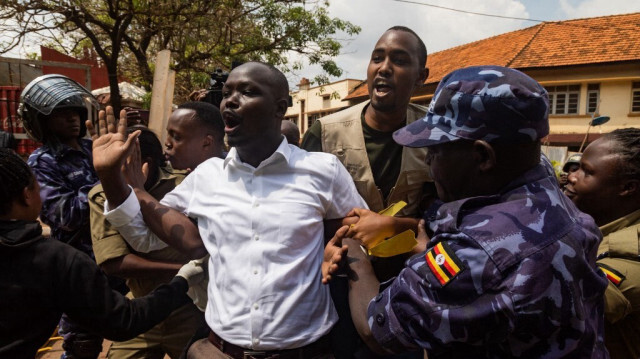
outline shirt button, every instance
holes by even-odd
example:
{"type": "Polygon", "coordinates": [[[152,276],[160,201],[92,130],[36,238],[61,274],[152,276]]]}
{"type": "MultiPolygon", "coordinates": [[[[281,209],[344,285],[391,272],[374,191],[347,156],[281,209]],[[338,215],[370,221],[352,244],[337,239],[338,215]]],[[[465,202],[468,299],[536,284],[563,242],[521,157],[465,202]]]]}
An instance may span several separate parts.
{"type": "Polygon", "coordinates": [[[257,241],[259,240],[259,235],[255,234],[257,235],[254,235],[254,240],[257,241]]]}
{"type": "Polygon", "coordinates": [[[259,274],[258,273],[258,270],[254,270],[253,273],[255,275],[259,274]]]}
{"type": "Polygon", "coordinates": [[[378,302],[383,298],[383,294],[381,293],[380,293],[375,297],[375,301],[378,302]]]}
{"type": "Polygon", "coordinates": [[[257,303],[255,303],[253,307],[255,311],[256,310],[259,308],[259,307],[257,303]]]}
{"type": "Polygon", "coordinates": [[[253,205],[254,209],[255,208],[259,207],[259,203],[255,202],[253,205]]]}
{"type": "Polygon", "coordinates": [[[385,315],[381,313],[378,313],[375,318],[376,322],[379,326],[383,326],[385,322],[385,315]]]}
{"type": "Polygon", "coordinates": [[[254,340],[252,341],[254,346],[259,344],[260,340],[258,338],[254,338],[256,339],[252,339],[254,340]]]}

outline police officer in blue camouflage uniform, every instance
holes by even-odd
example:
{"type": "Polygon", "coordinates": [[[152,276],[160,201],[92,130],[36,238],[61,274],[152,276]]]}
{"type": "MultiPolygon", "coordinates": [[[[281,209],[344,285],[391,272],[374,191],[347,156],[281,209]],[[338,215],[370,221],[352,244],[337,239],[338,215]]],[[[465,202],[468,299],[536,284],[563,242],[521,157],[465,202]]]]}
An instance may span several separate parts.
{"type": "Polygon", "coordinates": [[[439,85],[425,117],[396,132],[393,139],[405,146],[430,148],[427,161],[442,203],[427,221],[433,234],[425,252],[409,259],[404,269],[395,280],[380,285],[373,274],[370,263],[356,241],[344,237],[348,227],[341,228],[325,249],[324,281],[330,280],[347,249],[350,272],[350,303],[354,322],[360,334],[372,349],[385,353],[398,353],[421,347],[427,350],[430,358],[604,358],[609,357],[603,342],[603,294],[608,281],[595,265],[596,252],[602,236],[592,218],[582,213],[561,193],[555,180],[540,161],[540,139],[548,135],[548,94],[535,80],[516,70],[494,66],[481,66],[456,70],[445,77],[439,85]]]}

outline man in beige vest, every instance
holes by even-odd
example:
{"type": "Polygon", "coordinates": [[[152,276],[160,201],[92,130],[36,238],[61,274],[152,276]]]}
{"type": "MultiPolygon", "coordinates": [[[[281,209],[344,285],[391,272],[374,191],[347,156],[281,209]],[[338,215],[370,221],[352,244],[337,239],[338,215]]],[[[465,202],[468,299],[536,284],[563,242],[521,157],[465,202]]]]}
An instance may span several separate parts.
{"type": "MultiPolygon", "coordinates": [[[[349,235],[366,243],[367,237],[384,233],[387,238],[406,229],[417,229],[418,221],[429,202],[435,198],[435,189],[429,175],[429,169],[425,164],[426,148],[404,148],[392,140],[393,132],[424,116],[426,112],[425,107],[409,103],[414,90],[422,86],[428,75],[426,66],[427,50],[423,42],[415,32],[403,26],[396,26],[387,30],[377,42],[371,56],[367,70],[367,83],[370,100],[320,119],[311,126],[304,136],[301,147],[309,151],[320,151],[335,154],[350,173],[360,194],[368,204],[370,211],[356,208],[350,215],[359,217],[359,221],[353,225],[349,235]],[[408,204],[399,214],[397,218],[378,216],[377,212],[401,200],[408,204]]],[[[338,358],[352,358],[371,357],[370,353],[362,353],[367,347],[358,344],[358,338],[350,318],[346,295],[346,280],[333,280],[331,284],[333,298],[341,318],[334,330],[334,355],[338,358]]],[[[376,273],[380,280],[386,280],[400,271],[407,256],[397,256],[387,260],[379,260],[375,263],[376,273]]]]}

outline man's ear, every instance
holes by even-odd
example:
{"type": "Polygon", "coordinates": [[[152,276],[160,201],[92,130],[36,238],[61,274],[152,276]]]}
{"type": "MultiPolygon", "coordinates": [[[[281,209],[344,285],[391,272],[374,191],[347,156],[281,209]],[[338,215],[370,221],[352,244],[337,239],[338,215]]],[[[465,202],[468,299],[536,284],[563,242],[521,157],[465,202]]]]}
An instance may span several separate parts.
{"type": "Polygon", "coordinates": [[[640,181],[636,179],[626,179],[622,184],[622,190],[619,194],[620,196],[624,197],[633,196],[631,197],[636,197],[640,195],[640,181]]]}
{"type": "Polygon", "coordinates": [[[276,103],[276,116],[279,118],[284,118],[284,116],[289,106],[288,99],[282,98],[283,99],[279,99],[276,103]]]}
{"type": "Polygon", "coordinates": [[[419,77],[414,85],[414,87],[419,88],[423,86],[427,78],[428,78],[429,70],[426,66],[425,68],[421,69],[420,72],[419,77]]]}
{"type": "Polygon", "coordinates": [[[213,145],[214,141],[213,135],[209,134],[207,134],[203,139],[203,148],[209,147],[213,145]]]}
{"type": "Polygon", "coordinates": [[[35,185],[30,185],[32,186],[27,186],[22,190],[22,194],[21,198],[17,198],[17,202],[27,207],[29,207],[36,204],[39,200],[40,194],[35,189],[35,185]]]}
{"type": "Polygon", "coordinates": [[[495,151],[491,145],[485,141],[481,140],[475,140],[473,146],[473,155],[475,159],[477,164],[477,168],[482,172],[487,172],[491,170],[496,168],[497,164],[495,151]]]}

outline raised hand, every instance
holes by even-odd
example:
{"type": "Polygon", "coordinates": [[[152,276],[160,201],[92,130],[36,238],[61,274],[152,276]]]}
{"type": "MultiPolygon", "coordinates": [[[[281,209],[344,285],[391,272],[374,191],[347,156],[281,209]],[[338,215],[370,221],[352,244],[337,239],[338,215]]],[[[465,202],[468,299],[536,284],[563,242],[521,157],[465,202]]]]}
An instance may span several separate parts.
{"type": "Polygon", "coordinates": [[[87,128],[93,139],[93,163],[106,195],[111,209],[117,207],[128,197],[130,190],[122,173],[121,169],[125,163],[127,157],[135,147],[131,145],[135,143],[140,131],[137,131],[127,136],[126,131],[126,115],[125,111],[121,111],[120,118],[116,127],[116,120],[111,106],[107,106],[106,111],[100,111],[97,132],[91,120],[86,122],[87,128]]]}
{"type": "Polygon", "coordinates": [[[140,145],[138,141],[137,141],[132,144],[133,149],[129,155],[126,160],[126,165],[122,167],[122,171],[126,179],[128,184],[135,189],[143,189],[147,179],[148,173],[148,162],[142,163],[141,156],[140,145]]]}
{"type": "Polygon", "coordinates": [[[348,250],[348,246],[342,244],[342,240],[345,236],[349,228],[348,226],[344,226],[339,229],[331,240],[330,239],[325,248],[321,270],[322,274],[322,283],[327,284],[330,282],[331,278],[339,269],[343,256],[345,256],[348,250]]]}
{"type": "Polygon", "coordinates": [[[93,139],[93,164],[99,176],[102,174],[113,174],[119,171],[133,147],[132,144],[141,132],[137,131],[127,136],[126,131],[126,111],[121,111],[119,121],[116,121],[112,106],[107,106],[106,111],[100,111],[97,132],[91,120],[86,122],[87,127],[93,139]]]}

